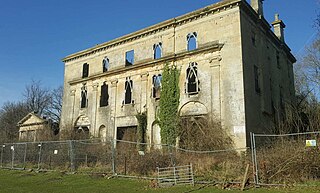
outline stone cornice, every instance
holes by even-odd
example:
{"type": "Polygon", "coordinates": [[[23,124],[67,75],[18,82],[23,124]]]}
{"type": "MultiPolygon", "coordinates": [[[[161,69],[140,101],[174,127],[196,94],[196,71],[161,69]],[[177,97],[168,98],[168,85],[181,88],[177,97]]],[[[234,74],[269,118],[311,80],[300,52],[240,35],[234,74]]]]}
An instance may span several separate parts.
{"type": "Polygon", "coordinates": [[[145,37],[149,36],[156,33],[172,28],[176,26],[182,25],[207,16],[232,8],[239,5],[244,0],[226,0],[219,2],[200,9],[186,14],[154,25],[135,32],[129,34],[113,40],[106,42],[85,50],[69,55],[61,60],[66,63],[75,60],[109,49],[114,47],[120,45],[145,37]]]}
{"type": "Polygon", "coordinates": [[[33,126],[39,125],[43,125],[48,124],[48,121],[44,121],[42,122],[33,123],[25,124],[19,124],[16,126],[20,127],[33,126]]]}
{"type": "Polygon", "coordinates": [[[156,60],[150,60],[146,61],[146,60],[141,61],[137,61],[134,65],[126,67],[125,66],[121,68],[113,70],[112,70],[102,73],[92,75],[87,78],[81,78],[73,80],[68,82],[71,86],[72,85],[98,79],[107,76],[111,76],[119,74],[130,71],[135,71],[135,70],[151,66],[153,66],[166,63],[166,62],[170,62],[175,61],[182,58],[187,57],[201,53],[212,52],[221,50],[223,46],[223,44],[215,43],[210,44],[212,45],[206,45],[205,47],[201,47],[195,50],[191,51],[186,51],[176,54],[172,54],[168,55],[156,60]]]}

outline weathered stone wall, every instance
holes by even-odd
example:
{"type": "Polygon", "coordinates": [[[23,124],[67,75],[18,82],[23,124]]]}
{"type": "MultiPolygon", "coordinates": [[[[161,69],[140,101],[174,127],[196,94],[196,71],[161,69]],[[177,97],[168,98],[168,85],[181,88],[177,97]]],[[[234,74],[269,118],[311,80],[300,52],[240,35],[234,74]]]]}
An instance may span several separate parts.
{"type": "Polygon", "coordinates": [[[243,11],[241,14],[241,28],[243,60],[245,93],[246,122],[247,138],[249,133],[249,132],[262,133],[270,133],[284,111],[285,110],[285,106],[293,103],[295,98],[293,70],[293,64],[295,60],[290,54],[284,42],[278,39],[270,29],[269,25],[264,25],[265,20],[260,20],[243,11]],[[260,92],[255,92],[255,88],[254,65],[259,69],[259,82],[260,92]]]}
{"type": "MultiPolygon", "coordinates": [[[[255,128],[258,122],[267,120],[257,109],[262,109],[260,97],[264,99],[266,111],[270,111],[270,105],[268,99],[276,93],[263,92],[262,96],[255,96],[252,75],[252,66],[256,63],[261,67],[265,61],[259,61],[266,56],[258,55],[274,51],[277,45],[273,45],[265,33],[271,33],[259,29],[258,25],[251,21],[247,13],[240,11],[242,6],[251,9],[248,4],[238,0],[228,0],[208,7],[150,27],[72,55],[65,58],[65,74],[63,107],[61,125],[61,129],[73,129],[79,117],[88,117],[90,134],[95,137],[104,136],[116,137],[117,127],[137,126],[135,115],[139,112],[147,111],[148,122],[147,131],[148,142],[160,143],[160,127],[155,123],[159,102],[152,97],[152,77],[162,73],[163,65],[167,63],[176,65],[181,71],[179,83],[180,87],[180,103],[179,112],[181,116],[190,115],[200,115],[207,114],[220,121],[229,134],[233,137],[236,147],[245,147],[247,142],[246,134],[255,128]],[[186,70],[191,62],[197,62],[200,91],[195,95],[189,95],[185,92],[186,76],[186,70]],[[133,104],[123,104],[125,92],[125,82],[128,77],[133,81],[133,104]],[[104,82],[109,86],[109,104],[106,108],[99,105],[101,87],[104,82]],[[197,50],[187,51],[187,34],[197,32],[197,50]],[[88,96],[88,106],[80,109],[81,93],[82,84],[86,84],[88,96]],[[250,33],[254,31],[262,39],[257,46],[256,50],[250,47],[250,33]],[[153,45],[162,42],[162,58],[154,60],[153,45]],[[133,65],[125,67],[125,53],[131,50],[135,52],[133,65]],[[82,78],[82,66],[85,62],[89,64],[89,78],[82,78]],[[102,60],[108,56],[110,67],[107,72],[102,72],[102,60]]],[[[269,68],[262,71],[274,77],[280,77],[284,74],[275,74],[275,69],[269,68]]],[[[283,83],[291,84],[292,79],[284,76],[283,83]]],[[[284,50],[281,56],[287,61],[284,50]]],[[[268,82],[264,82],[264,86],[268,86],[268,82]]],[[[285,96],[289,96],[286,91],[285,96]]]]}

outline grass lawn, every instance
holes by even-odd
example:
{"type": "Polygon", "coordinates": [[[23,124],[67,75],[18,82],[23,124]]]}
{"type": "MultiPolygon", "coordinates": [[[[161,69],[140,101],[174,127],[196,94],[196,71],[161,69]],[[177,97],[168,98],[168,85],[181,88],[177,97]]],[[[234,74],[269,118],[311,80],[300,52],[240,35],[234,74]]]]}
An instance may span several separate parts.
{"type": "MultiPolygon", "coordinates": [[[[24,171],[20,171],[0,170],[0,193],[105,193],[132,193],[130,192],[145,193],[149,192],[152,193],[187,193],[191,192],[198,193],[216,193],[220,192],[235,193],[242,191],[236,190],[222,190],[221,188],[212,186],[194,186],[196,187],[188,186],[184,187],[182,186],[167,188],[150,188],[151,182],[143,180],[137,180],[118,178],[107,179],[102,177],[78,174],[72,175],[67,175],[59,172],[39,173],[24,171]]],[[[246,190],[245,192],[252,193],[250,192],[265,193],[285,193],[289,192],[300,193],[320,193],[320,182],[318,187],[316,186],[300,188],[277,188],[267,189],[263,188],[246,190]]]]}

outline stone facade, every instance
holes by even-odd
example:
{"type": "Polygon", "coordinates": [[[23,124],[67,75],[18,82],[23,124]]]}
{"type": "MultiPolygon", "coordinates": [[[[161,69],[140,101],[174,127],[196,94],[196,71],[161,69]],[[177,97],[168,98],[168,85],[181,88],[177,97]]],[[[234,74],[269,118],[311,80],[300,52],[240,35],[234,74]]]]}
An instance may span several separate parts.
{"type": "MultiPolygon", "coordinates": [[[[219,119],[224,127],[233,138],[236,147],[247,147],[249,132],[265,132],[273,125],[279,114],[283,111],[285,103],[291,103],[295,97],[292,64],[296,61],[284,41],[283,33],[275,34],[263,16],[262,5],[262,0],[252,0],[253,9],[245,0],[225,0],[182,16],[165,21],[147,28],[68,56],[62,60],[65,64],[64,91],[62,115],[60,129],[75,129],[83,131],[94,137],[110,138],[119,138],[119,131],[125,128],[134,128],[138,124],[135,115],[139,112],[147,112],[148,125],[147,130],[147,143],[161,143],[160,128],[155,122],[159,105],[157,90],[159,80],[164,64],[176,65],[181,71],[180,80],[180,105],[179,110],[180,116],[196,116],[207,115],[219,119]]],[[[283,31],[284,23],[280,20],[276,20],[273,25],[283,31]]]]}

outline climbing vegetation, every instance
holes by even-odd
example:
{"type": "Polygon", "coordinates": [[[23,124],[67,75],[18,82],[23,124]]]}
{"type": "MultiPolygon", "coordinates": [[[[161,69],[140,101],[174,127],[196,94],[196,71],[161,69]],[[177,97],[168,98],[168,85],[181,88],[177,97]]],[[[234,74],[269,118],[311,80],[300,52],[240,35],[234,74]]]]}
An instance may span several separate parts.
{"type": "MultiPolygon", "coordinates": [[[[142,112],[141,114],[141,112],[137,114],[136,117],[138,121],[137,136],[139,144],[140,143],[145,143],[145,139],[147,126],[147,112],[142,112]]],[[[143,150],[144,145],[140,144],[139,146],[138,144],[138,149],[143,150]]]]}
{"type": "Polygon", "coordinates": [[[178,121],[178,110],[180,94],[179,84],[179,80],[180,72],[176,66],[169,66],[169,64],[165,64],[163,71],[162,78],[162,84],[161,95],[159,104],[160,106],[158,118],[160,129],[161,127],[161,140],[163,144],[175,145],[177,136],[178,121]]]}

